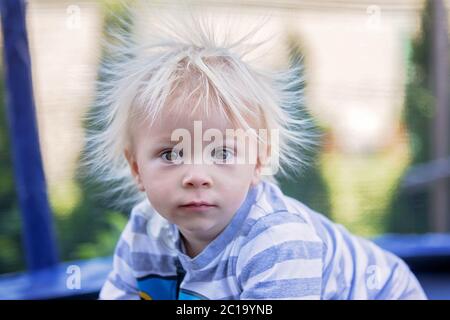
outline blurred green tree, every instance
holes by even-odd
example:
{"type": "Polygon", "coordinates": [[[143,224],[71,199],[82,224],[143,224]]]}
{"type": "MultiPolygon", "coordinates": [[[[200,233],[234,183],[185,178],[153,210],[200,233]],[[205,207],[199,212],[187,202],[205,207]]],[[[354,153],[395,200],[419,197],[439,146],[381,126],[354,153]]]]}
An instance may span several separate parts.
{"type": "MultiPolygon", "coordinates": [[[[435,102],[432,90],[431,74],[432,22],[432,1],[426,1],[423,11],[420,31],[416,38],[407,46],[408,79],[406,87],[405,107],[403,113],[403,120],[407,131],[410,150],[410,167],[433,160],[431,156],[431,137],[430,130],[431,122],[435,112],[435,102]]],[[[390,206],[387,223],[389,232],[410,233],[421,233],[429,231],[428,215],[430,208],[430,197],[428,187],[415,191],[405,191],[401,189],[401,183],[404,176],[398,182],[399,189],[390,206]]]]}

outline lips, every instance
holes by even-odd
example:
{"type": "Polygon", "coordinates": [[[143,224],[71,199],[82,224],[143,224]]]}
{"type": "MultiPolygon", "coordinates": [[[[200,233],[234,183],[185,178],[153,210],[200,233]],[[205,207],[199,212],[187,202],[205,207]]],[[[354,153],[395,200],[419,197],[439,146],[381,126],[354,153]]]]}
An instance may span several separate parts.
{"type": "Polygon", "coordinates": [[[185,212],[191,213],[207,213],[214,209],[217,206],[205,201],[192,201],[178,207],[185,212]]]}
{"type": "Polygon", "coordinates": [[[197,208],[206,207],[214,207],[216,206],[208,202],[204,201],[193,201],[191,202],[190,202],[180,206],[181,207],[190,207],[194,208],[199,207],[197,208]]]}

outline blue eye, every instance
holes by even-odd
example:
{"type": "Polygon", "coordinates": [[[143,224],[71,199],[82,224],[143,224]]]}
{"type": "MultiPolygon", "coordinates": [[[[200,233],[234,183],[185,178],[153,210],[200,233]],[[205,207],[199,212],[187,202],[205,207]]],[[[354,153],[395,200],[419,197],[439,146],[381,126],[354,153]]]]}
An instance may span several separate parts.
{"type": "Polygon", "coordinates": [[[164,158],[162,159],[168,162],[179,162],[183,156],[183,150],[181,150],[178,152],[174,149],[170,149],[172,150],[168,150],[161,153],[160,157],[164,158]]]}
{"type": "Polygon", "coordinates": [[[222,147],[221,148],[217,148],[212,151],[212,157],[219,162],[225,162],[229,161],[232,157],[233,156],[233,152],[226,148],[222,147]]]}

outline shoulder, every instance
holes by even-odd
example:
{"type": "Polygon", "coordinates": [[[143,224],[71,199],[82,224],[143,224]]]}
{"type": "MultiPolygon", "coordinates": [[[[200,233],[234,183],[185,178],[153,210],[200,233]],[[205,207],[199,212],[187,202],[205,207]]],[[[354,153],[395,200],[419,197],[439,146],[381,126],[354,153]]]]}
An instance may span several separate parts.
{"type": "Polygon", "coordinates": [[[237,269],[239,270],[249,263],[263,260],[277,263],[287,260],[299,259],[306,260],[322,260],[324,251],[324,242],[318,234],[315,227],[308,216],[306,212],[298,210],[289,205],[288,200],[277,187],[269,183],[265,183],[241,231],[241,245],[237,261],[237,269]]]}
{"type": "Polygon", "coordinates": [[[246,242],[250,241],[260,235],[265,237],[280,238],[284,240],[297,240],[323,242],[317,221],[311,217],[313,211],[297,200],[291,198],[283,194],[279,187],[269,182],[263,182],[261,186],[255,203],[248,217],[242,232],[246,238],[246,242]]]}

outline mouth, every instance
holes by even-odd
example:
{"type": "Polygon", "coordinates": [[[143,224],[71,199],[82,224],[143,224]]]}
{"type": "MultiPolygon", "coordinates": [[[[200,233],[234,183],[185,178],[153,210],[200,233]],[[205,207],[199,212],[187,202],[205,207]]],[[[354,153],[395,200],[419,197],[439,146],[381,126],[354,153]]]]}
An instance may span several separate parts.
{"type": "Polygon", "coordinates": [[[215,207],[217,206],[204,201],[193,201],[180,206],[178,207],[191,211],[205,211],[215,207]]]}

